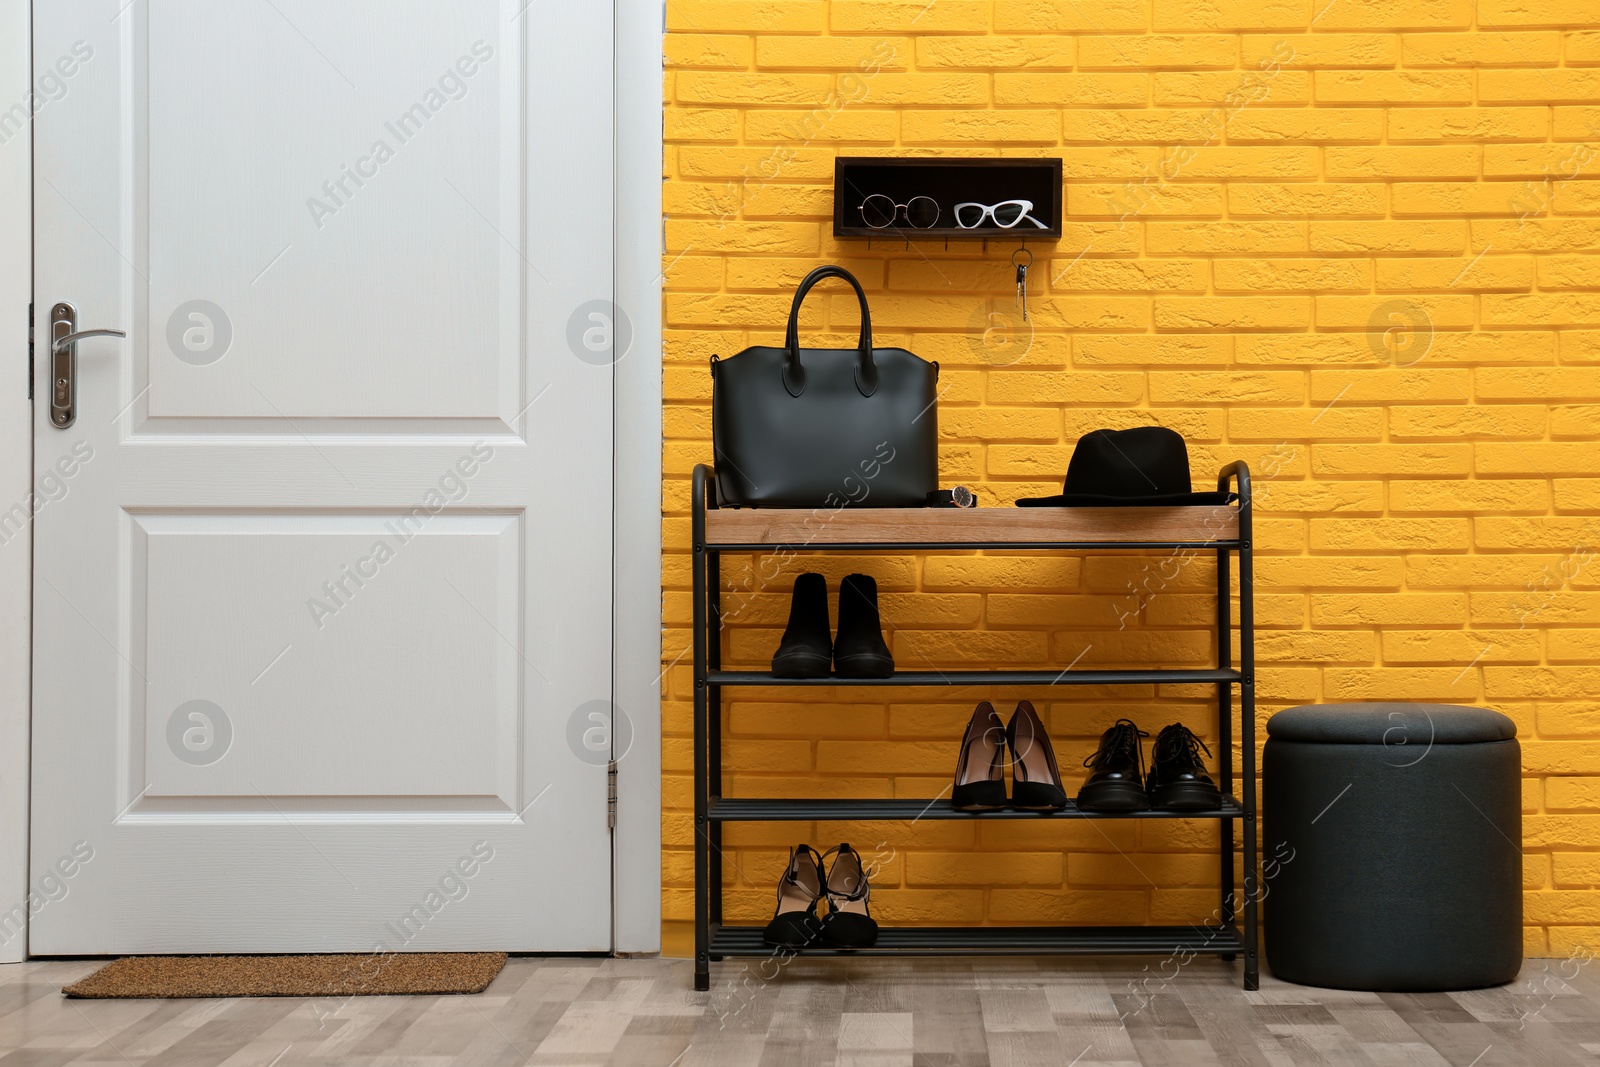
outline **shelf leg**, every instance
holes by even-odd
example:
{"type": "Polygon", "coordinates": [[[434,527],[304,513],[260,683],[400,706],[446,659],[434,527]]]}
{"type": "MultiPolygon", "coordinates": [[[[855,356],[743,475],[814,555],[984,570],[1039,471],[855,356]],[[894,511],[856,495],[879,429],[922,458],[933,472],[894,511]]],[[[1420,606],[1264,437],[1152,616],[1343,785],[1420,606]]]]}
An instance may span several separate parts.
{"type": "MultiPolygon", "coordinates": [[[[709,669],[718,670],[722,667],[723,620],[721,600],[721,552],[708,547],[705,553],[708,615],[707,660],[709,669]]],[[[721,686],[708,684],[706,688],[708,750],[707,789],[711,797],[721,797],[723,790],[723,708],[721,686]]],[[[722,925],[725,866],[723,862],[723,823],[710,821],[707,826],[711,874],[707,886],[709,923],[713,927],[722,925]]],[[[713,963],[721,957],[713,957],[713,963]]]]}
{"type": "Polygon", "coordinates": [[[1240,536],[1239,610],[1241,639],[1240,658],[1240,700],[1242,775],[1244,899],[1245,990],[1259,989],[1258,932],[1259,877],[1257,871],[1258,824],[1257,799],[1257,763],[1255,737],[1255,703],[1256,691],[1254,645],[1253,560],[1250,498],[1247,489],[1241,494],[1240,536]]]}
{"type": "MultiPolygon", "coordinates": [[[[1232,668],[1232,647],[1230,551],[1224,548],[1217,551],[1217,662],[1220,669],[1232,668]]],[[[1233,791],[1232,727],[1234,694],[1232,682],[1219,683],[1218,705],[1218,784],[1224,797],[1231,796],[1233,791]]],[[[1234,819],[1221,819],[1219,849],[1220,921],[1222,926],[1233,926],[1235,919],[1234,819]]]]}
{"type": "Polygon", "coordinates": [[[693,534],[692,559],[694,710],[694,773],[695,959],[694,988],[698,991],[709,990],[709,961],[710,921],[708,889],[710,882],[710,850],[708,789],[707,580],[705,529],[706,468],[699,466],[694,471],[692,513],[693,534]]]}

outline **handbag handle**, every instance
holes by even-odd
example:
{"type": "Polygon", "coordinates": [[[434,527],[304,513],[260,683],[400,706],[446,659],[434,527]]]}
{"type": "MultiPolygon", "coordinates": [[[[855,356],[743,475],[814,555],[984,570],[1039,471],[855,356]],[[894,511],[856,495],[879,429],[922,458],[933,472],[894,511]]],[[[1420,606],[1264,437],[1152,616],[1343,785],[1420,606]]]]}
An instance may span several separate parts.
{"type": "Polygon", "coordinates": [[[798,317],[803,300],[814,285],[827,278],[836,277],[847,281],[855,291],[860,305],[861,323],[858,345],[859,359],[855,374],[855,383],[862,397],[871,397],[879,384],[873,359],[870,318],[867,301],[861,286],[851,273],[838,265],[825,265],[812,270],[800,283],[795,294],[786,330],[786,353],[782,372],[785,389],[793,397],[801,396],[805,386],[805,372],[799,356],[798,317]]]}

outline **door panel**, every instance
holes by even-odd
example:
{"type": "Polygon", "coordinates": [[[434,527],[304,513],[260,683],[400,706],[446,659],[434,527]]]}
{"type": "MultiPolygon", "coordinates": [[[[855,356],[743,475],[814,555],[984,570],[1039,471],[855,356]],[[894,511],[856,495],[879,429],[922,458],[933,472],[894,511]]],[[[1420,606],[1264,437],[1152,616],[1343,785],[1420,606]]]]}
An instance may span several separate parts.
{"type": "MultiPolygon", "coordinates": [[[[268,797],[321,797],[351,811],[390,797],[431,797],[456,809],[506,818],[522,808],[517,778],[523,665],[513,644],[494,633],[516,634],[522,576],[520,514],[440,514],[403,543],[398,538],[418,521],[402,513],[350,515],[185,514],[131,515],[134,615],[161,621],[150,629],[141,672],[149,680],[148,707],[161,711],[203,698],[221,710],[239,744],[236,758],[209,762],[204,724],[188,744],[169,740],[169,716],[149,715],[129,735],[143,738],[144,772],[130,766],[130,781],[150,784],[145,798],[127,798],[136,814],[163,797],[212,797],[230,800],[227,810],[272,811],[268,797]],[[228,588],[232,609],[225,613],[191,612],[221,588],[228,588]],[[381,654],[381,648],[416,650],[417,656],[399,658],[381,654]]],[[[136,674],[131,710],[145,688],[136,674]]],[[[183,730],[195,729],[185,714],[178,717],[183,730]]]]}
{"type": "Polygon", "coordinates": [[[611,374],[608,361],[567,343],[568,318],[585,303],[611,299],[611,15],[609,5],[393,2],[84,2],[35,7],[35,66],[75,56],[68,93],[36,117],[36,304],[73,303],[79,328],[122,327],[130,336],[79,343],[76,425],[54,429],[43,397],[36,405],[36,466],[58,470],[65,492],[36,518],[32,862],[36,872],[83,852],[66,894],[31,919],[34,954],[409,949],[605,950],[611,942],[605,760],[568,741],[569,725],[610,698],[611,374]]]}
{"type": "Polygon", "coordinates": [[[144,112],[133,108],[125,137],[148,146],[147,189],[150,341],[161,349],[172,314],[200,294],[227,310],[235,345],[214,368],[170,359],[152,360],[151,414],[164,416],[484,418],[519,408],[512,402],[521,385],[522,290],[530,267],[506,239],[522,230],[523,108],[517,91],[527,70],[517,22],[505,23],[493,5],[448,6],[415,4],[399,28],[394,5],[321,5],[285,19],[269,4],[170,0],[149,8],[149,49],[133,49],[127,75],[149,87],[144,112]],[[296,25],[324,42],[324,60],[297,34],[296,25]],[[252,40],[252,48],[214,47],[213,41],[252,40]]]}

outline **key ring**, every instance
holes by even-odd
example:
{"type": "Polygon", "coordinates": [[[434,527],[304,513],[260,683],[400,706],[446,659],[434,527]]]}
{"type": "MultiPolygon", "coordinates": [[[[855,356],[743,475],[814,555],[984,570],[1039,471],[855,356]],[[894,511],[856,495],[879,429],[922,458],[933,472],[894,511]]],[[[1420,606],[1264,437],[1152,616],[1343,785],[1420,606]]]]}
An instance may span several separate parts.
{"type": "Polygon", "coordinates": [[[1020,247],[1012,253],[1010,262],[1015,266],[1030,267],[1033,261],[1033,253],[1025,247],[1020,247]],[[1019,253],[1026,253],[1027,257],[1027,262],[1022,264],[1018,264],[1017,257],[1019,253]]]}

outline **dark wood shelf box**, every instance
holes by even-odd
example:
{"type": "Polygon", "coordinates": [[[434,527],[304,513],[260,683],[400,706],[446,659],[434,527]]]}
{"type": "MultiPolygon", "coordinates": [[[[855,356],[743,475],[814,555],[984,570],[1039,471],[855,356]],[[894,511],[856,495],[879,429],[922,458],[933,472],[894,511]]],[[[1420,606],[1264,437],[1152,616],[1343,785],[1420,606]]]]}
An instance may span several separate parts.
{"type": "Polygon", "coordinates": [[[836,157],[834,185],[834,237],[886,237],[898,240],[926,238],[1057,240],[1062,236],[1063,194],[1061,158],[983,158],[849,157],[836,157]],[[908,225],[902,211],[893,225],[877,229],[864,223],[859,206],[873,193],[888,196],[897,204],[907,204],[915,196],[929,196],[940,206],[936,225],[922,229],[908,225]],[[1008,229],[988,222],[970,229],[955,224],[955,204],[973,202],[988,205],[1019,198],[1033,203],[1031,215],[1046,226],[1042,229],[1025,220],[1008,229]]]}

